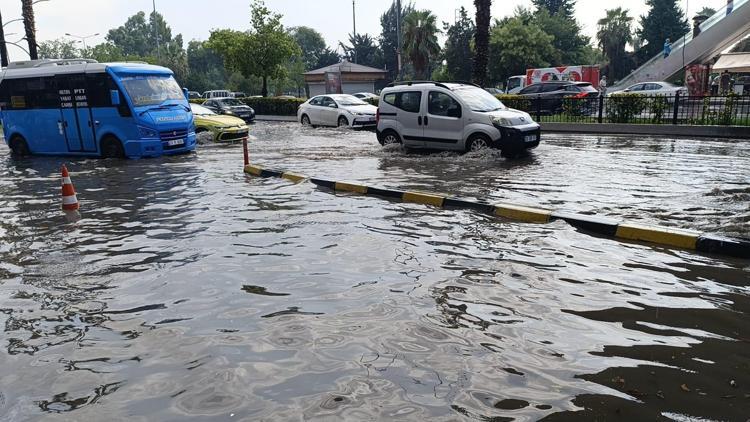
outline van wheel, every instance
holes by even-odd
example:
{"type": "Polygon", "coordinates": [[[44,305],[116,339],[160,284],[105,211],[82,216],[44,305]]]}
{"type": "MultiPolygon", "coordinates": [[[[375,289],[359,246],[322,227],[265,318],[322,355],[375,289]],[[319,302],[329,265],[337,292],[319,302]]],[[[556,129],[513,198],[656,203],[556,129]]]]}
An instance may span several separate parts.
{"type": "Polygon", "coordinates": [[[119,158],[117,159],[125,158],[125,153],[122,145],[119,139],[113,136],[109,135],[104,138],[101,142],[101,154],[102,158],[119,158]]]}
{"type": "Polygon", "coordinates": [[[338,120],[338,127],[347,126],[349,126],[349,123],[347,118],[343,116],[340,116],[338,120]]]}
{"type": "Polygon", "coordinates": [[[379,140],[380,144],[384,146],[390,144],[398,144],[402,143],[402,142],[399,136],[395,131],[391,130],[386,130],[381,136],[379,140]]]}
{"type": "Polygon", "coordinates": [[[21,135],[14,135],[10,141],[10,146],[12,155],[19,157],[24,157],[30,155],[30,150],[26,141],[21,135]]]}
{"type": "Polygon", "coordinates": [[[487,149],[491,148],[491,141],[486,135],[478,134],[472,136],[469,140],[466,147],[466,152],[474,151],[478,151],[487,149]]]}

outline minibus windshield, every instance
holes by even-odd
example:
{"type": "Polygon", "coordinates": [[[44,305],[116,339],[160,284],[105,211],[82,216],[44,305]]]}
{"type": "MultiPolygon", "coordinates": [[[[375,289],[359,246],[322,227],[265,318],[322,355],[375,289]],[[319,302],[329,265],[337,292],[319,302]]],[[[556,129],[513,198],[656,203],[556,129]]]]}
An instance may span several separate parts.
{"type": "Polygon", "coordinates": [[[172,76],[166,76],[145,76],[125,77],[121,79],[123,85],[132,102],[135,107],[155,105],[159,105],[168,100],[185,100],[184,94],[175,80],[172,76]]]}

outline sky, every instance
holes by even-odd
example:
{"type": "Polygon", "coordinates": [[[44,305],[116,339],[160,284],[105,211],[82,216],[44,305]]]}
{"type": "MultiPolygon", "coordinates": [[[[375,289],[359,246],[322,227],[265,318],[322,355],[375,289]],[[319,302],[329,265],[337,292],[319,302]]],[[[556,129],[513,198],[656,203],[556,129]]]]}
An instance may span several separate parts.
{"type": "MultiPolygon", "coordinates": [[[[107,31],[123,24],[128,17],[142,10],[149,12],[153,9],[152,0],[44,0],[35,6],[38,42],[64,37],[66,33],[84,37],[97,33],[101,34],[88,38],[85,43],[91,45],[103,42],[107,31]]],[[[186,43],[193,39],[206,40],[211,30],[228,28],[240,30],[248,29],[250,0],[156,0],[156,7],[171,27],[173,35],[181,33],[186,43]]],[[[266,0],[266,5],[271,9],[284,15],[283,22],[285,26],[309,26],[321,32],[330,46],[336,47],[340,41],[346,41],[353,28],[352,19],[352,0],[266,0]]],[[[644,15],[648,9],[644,1],[600,0],[577,0],[576,16],[585,34],[593,38],[596,32],[596,21],[605,15],[605,10],[622,6],[630,10],[632,16],[644,15]]],[[[355,0],[357,32],[378,36],[380,32],[380,16],[391,4],[393,0],[355,0]]],[[[463,6],[473,15],[474,9],[473,0],[413,0],[417,9],[430,9],[442,21],[453,22],[457,9],[463,6]]],[[[512,15],[517,6],[531,7],[531,0],[494,0],[492,8],[493,19],[512,15]]],[[[678,0],[678,4],[692,16],[705,6],[718,9],[726,4],[726,0],[678,0]]],[[[21,16],[20,0],[0,0],[0,12],[5,23],[21,16]]],[[[5,26],[7,40],[16,41],[24,36],[22,22],[12,22],[5,26]]],[[[23,60],[29,58],[22,50],[9,45],[10,60],[23,60]]]]}

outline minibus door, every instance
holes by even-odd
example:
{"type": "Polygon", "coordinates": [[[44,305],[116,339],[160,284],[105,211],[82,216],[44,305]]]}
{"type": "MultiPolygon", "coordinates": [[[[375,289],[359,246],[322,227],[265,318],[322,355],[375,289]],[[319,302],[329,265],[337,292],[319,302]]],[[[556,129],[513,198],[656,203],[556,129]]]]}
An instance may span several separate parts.
{"type": "Polygon", "coordinates": [[[73,75],[61,75],[57,76],[57,84],[61,99],[61,109],[64,129],[69,149],[72,152],[97,152],[95,138],[95,126],[88,101],[86,81],[84,74],[75,74],[73,75]]]}

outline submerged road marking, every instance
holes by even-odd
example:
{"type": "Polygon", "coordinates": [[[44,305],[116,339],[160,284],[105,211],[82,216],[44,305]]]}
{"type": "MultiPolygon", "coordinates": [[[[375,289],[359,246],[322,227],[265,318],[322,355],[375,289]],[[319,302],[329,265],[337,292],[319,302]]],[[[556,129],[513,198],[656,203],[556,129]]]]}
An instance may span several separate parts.
{"type": "Polygon", "coordinates": [[[650,243],[714,254],[750,259],[750,239],[726,238],[686,230],[627,223],[607,218],[530,207],[512,204],[502,204],[492,205],[481,201],[459,199],[431,193],[401,191],[308,177],[297,174],[266,169],[253,165],[246,165],[243,172],[261,177],[280,177],[298,183],[307,180],[318,186],[341,192],[347,192],[393,199],[438,207],[445,207],[472,210],[516,221],[531,223],[547,223],[551,221],[562,220],[584,232],[597,234],[611,238],[650,243]]]}

